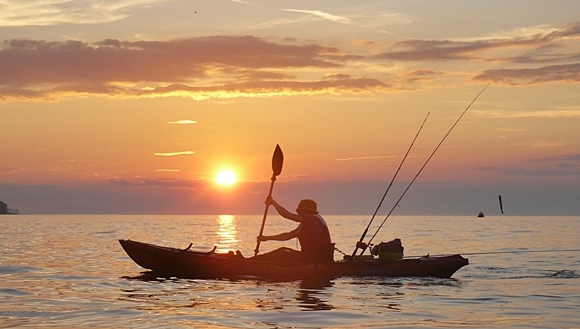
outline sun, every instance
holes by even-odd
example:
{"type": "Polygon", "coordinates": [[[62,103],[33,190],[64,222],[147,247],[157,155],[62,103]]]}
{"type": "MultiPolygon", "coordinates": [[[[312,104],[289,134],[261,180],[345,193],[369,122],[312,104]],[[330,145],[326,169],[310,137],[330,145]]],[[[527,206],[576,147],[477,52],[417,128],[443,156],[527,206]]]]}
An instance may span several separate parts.
{"type": "Polygon", "coordinates": [[[237,179],[236,175],[232,170],[226,169],[221,171],[220,171],[216,177],[216,183],[221,186],[230,186],[236,183],[237,179]]]}

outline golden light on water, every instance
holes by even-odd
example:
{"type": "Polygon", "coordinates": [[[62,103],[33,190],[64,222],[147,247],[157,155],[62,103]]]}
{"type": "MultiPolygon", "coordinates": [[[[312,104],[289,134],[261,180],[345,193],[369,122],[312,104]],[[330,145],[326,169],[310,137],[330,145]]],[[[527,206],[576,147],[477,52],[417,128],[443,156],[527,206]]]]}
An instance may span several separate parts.
{"type": "Polygon", "coordinates": [[[219,247],[223,249],[235,249],[238,242],[237,235],[236,225],[235,220],[235,216],[231,215],[219,215],[217,219],[218,225],[219,247]]]}

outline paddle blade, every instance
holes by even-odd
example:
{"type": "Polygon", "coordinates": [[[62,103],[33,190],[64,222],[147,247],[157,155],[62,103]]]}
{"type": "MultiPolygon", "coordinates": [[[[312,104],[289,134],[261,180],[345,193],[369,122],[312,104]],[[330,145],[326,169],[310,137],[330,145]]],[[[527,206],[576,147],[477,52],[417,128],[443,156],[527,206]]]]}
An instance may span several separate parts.
{"type": "Polygon", "coordinates": [[[279,176],[282,170],[284,157],[283,153],[279,145],[276,145],[276,146],[272,159],[272,163],[273,177],[279,176]]]}

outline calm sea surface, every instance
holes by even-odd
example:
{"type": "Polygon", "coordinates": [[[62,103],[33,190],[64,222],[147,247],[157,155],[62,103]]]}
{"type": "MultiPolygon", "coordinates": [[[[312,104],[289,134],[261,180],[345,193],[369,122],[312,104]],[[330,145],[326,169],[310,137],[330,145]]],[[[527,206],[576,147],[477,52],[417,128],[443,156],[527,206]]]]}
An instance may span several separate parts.
{"type": "MultiPolygon", "coordinates": [[[[77,216],[18,215],[0,217],[0,328],[356,328],[580,328],[580,217],[391,217],[374,241],[402,238],[406,256],[460,253],[469,258],[470,264],[457,272],[452,279],[417,278],[342,278],[327,282],[282,282],[172,279],[144,280],[139,278],[143,270],[129,259],[116,240],[124,238],[183,248],[193,243],[192,249],[208,251],[215,246],[221,251],[239,250],[246,256],[252,255],[262,216],[121,216],[117,215],[77,216]]],[[[337,248],[350,255],[369,219],[364,216],[326,216],[337,248]]],[[[269,215],[264,233],[272,234],[295,227],[276,215],[269,215]]],[[[285,245],[296,248],[296,241],[261,243],[261,253],[285,245]]],[[[343,258],[337,251],[334,258],[343,258]]]]}

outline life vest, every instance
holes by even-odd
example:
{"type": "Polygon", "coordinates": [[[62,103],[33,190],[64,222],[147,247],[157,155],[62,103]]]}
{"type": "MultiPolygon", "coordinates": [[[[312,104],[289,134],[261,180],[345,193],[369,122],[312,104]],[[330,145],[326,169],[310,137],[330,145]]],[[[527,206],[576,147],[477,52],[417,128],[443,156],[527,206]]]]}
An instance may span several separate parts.
{"type": "Polygon", "coordinates": [[[302,227],[297,237],[298,237],[301,247],[302,252],[312,261],[319,262],[329,262],[333,261],[334,245],[331,241],[330,233],[327,225],[324,219],[318,213],[313,215],[304,215],[300,217],[304,220],[301,223],[302,227]]]}

